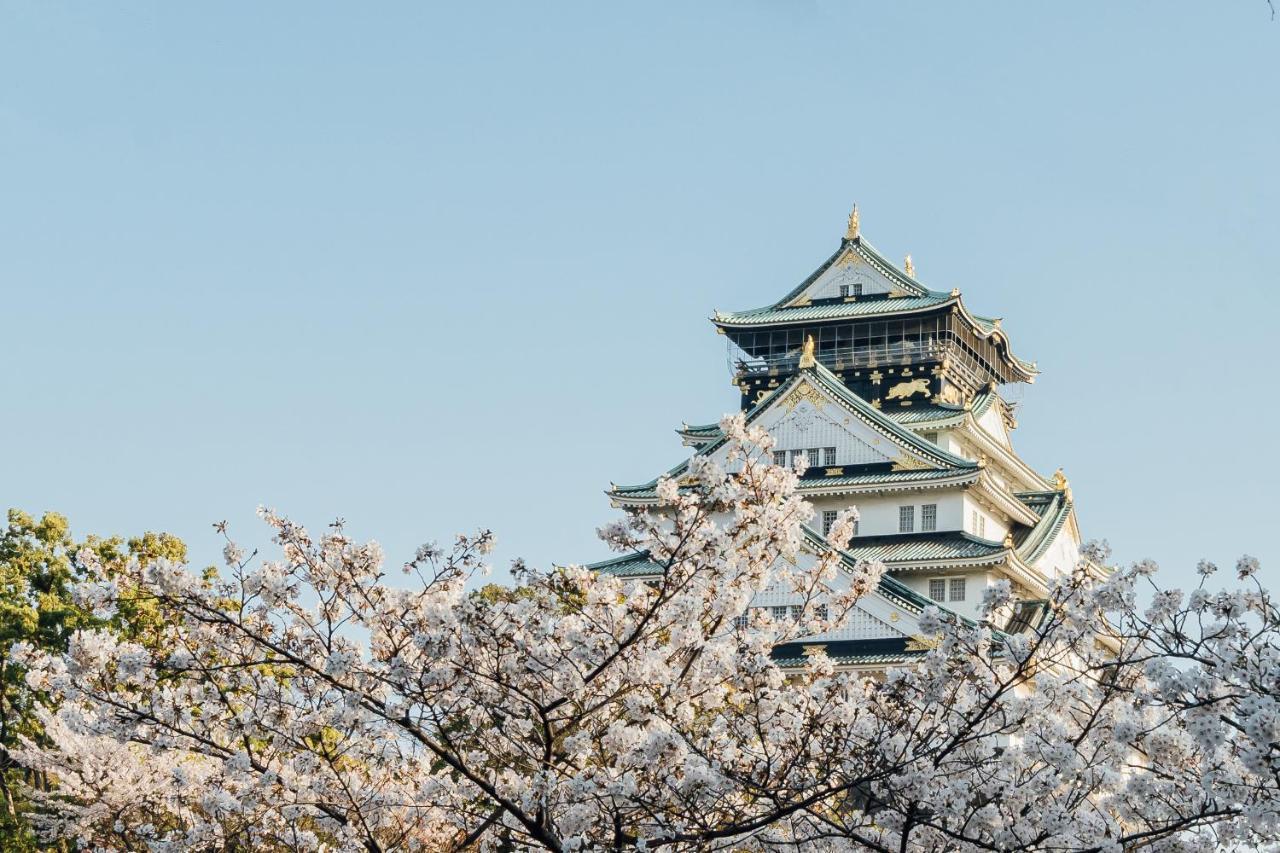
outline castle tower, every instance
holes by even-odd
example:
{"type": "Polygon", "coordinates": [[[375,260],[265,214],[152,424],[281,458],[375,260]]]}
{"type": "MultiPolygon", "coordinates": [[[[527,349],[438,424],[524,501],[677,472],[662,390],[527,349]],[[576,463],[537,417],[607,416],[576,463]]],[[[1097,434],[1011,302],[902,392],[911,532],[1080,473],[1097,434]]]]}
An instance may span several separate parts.
{"type": "MultiPolygon", "coordinates": [[[[824,537],[840,510],[856,504],[861,518],[845,558],[881,560],[888,571],[879,591],[862,602],[864,613],[837,636],[816,638],[847,666],[878,666],[912,654],[912,625],[921,608],[932,604],[966,619],[976,616],[986,585],[1007,577],[1023,604],[1007,616],[1006,630],[1025,629],[1038,618],[1052,578],[1077,566],[1080,542],[1070,489],[1061,471],[1048,480],[1017,456],[1010,437],[1017,423],[999,388],[1036,379],[1036,366],[1015,356],[999,319],[970,313],[957,289],[933,291],[916,280],[910,257],[900,270],[862,239],[856,207],[841,245],[819,268],[773,305],[747,311],[715,313],[711,321],[729,341],[731,369],[748,422],[762,424],[775,439],[774,462],[791,465],[802,455],[809,462],[798,490],[816,509],[809,535],[814,554],[827,547],[824,537]]],[[[716,455],[725,442],[717,424],[685,425],[678,432],[696,455],[716,455]]],[[[627,510],[656,504],[656,480],[608,491],[613,505],[627,510]]],[[[638,553],[595,565],[601,571],[638,577],[662,570],[638,553]]],[[[780,618],[791,607],[783,594],[763,593],[755,603],[780,618]]],[[[678,479],[687,461],[667,472],[678,479]]]]}

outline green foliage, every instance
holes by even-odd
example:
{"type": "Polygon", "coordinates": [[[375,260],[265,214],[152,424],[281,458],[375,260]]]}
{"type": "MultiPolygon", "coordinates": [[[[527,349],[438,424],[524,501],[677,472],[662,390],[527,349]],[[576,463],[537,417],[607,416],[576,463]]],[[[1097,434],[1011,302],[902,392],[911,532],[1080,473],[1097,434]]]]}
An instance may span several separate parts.
{"type": "Polygon", "coordinates": [[[70,592],[70,586],[93,575],[80,556],[85,549],[92,552],[106,579],[118,579],[123,566],[132,559],[144,564],[157,560],[186,561],[186,545],[170,534],[148,532],[130,539],[90,537],[78,543],[73,539],[66,517],[49,511],[38,519],[12,508],[0,533],[0,796],[0,849],[7,851],[40,850],[24,816],[23,787],[47,787],[49,780],[36,777],[13,763],[9,752],[21,736],[39,738],[41,733],[34,709],[47,699],[26,686],[24,669],[10,658],[10,650],[17,641],[50,651],[64,651],[71,633],[86,627],[108,627],[127,639],[154,647],[160,626],[159,615],[154,603],[143,597],[129,598],[109,620],[103,620],[75,604],[70,592]]]}

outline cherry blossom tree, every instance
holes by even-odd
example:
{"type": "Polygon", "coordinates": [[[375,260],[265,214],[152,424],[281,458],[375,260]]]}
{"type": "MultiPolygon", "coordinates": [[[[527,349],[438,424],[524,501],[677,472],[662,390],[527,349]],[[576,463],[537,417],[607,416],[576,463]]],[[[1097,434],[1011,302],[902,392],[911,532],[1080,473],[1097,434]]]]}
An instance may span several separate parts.
{"type": "MultiPolygon", "coordinates": [[[[1046,619],[1026,633],[1007,635],[990,627],[1013,604],[1007,583],[991,587],[976,624],[928,609],[921,624],[931,648],[916,663],[875,676],[841,671],[819,650],[801,667],[781,668],[770,653],[778,644],[838,626],[879,581],[882,567],[865,563],[851,569],[831,550],[805,570],[794,568],[811,508],[795,494],[796,472],[766,464],[771,439],[736,416],[723,421],[731,451],[724,468],[697,457],[688,483],[661,482],[662,513],[634,513],[601,533],[618,550],[645,549],[664,572],[651,582],[601,575],[574,566],[542,571],[517,564],[512,585],[476,587],[494,538],[488,531],[421,548],[399,579],[385,575],[378,545],[354,543],[337,523],[319,537],[271,511],[263,511],[281,553],[262,561],[228,541],[224,577],[211,585],[173,562],[139,565],[124,579],[89,581],[76,594],[103,613],[141,599],[164,616],[162,634],[143,645],[102,630],[80,630],[58,656],[18,645],[30,685],[61,700],[44,721],[46,741],[25,743],[17,758],[59,782],[40,797],[42,832],[106,850],[776,850],[1129,850],[1256,849],[1278,838],[1280,615],[1256,578],[1256,561],[1242,559],[1238,592],[1209,593],[1210,565],[1190,595],[1154,589],[1149,563],[1116,570],[1102,583],[1082,571],[1057,582],[1046,619]],[[802,596],[801,619],[776,621],[747,606],[760,591],[781,586],[802,596]]],[[[847,544],[856,514],[848,513],[830,531],[835,548],[847,544]]]]}

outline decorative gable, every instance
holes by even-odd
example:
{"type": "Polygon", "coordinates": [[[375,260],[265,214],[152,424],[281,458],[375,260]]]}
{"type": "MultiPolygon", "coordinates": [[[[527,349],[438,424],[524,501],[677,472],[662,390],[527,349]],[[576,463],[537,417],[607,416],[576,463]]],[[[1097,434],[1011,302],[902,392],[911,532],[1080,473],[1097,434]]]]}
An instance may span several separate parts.
{"type": "MultiPolygon", "coordinates": [[[[810,376],[801,376],[798,380],[762,401],[763,410],[753,417],[753,422],[765,428],[774,437],[776,450],[834,449],[834,466],[893,463],[896,469],[935,468],[939,466],[923,457],[889,430],[879,429],[868,419],[861,417],[810,376]]],[[[825,452],[821,461],[811,460],[811,464],[828,465],[825,452]]]]}
{"type": "Polygon", "coordinates": [[[887,261],[861,240],[850,240],[806,281],[775,306],[780,308],[804,306],[816,301],[844,300],[854,301],[860,298],[879,298],[899,296],[926,296],[930,292],[912,279],[910,268],[905,273],[887,261]]]}

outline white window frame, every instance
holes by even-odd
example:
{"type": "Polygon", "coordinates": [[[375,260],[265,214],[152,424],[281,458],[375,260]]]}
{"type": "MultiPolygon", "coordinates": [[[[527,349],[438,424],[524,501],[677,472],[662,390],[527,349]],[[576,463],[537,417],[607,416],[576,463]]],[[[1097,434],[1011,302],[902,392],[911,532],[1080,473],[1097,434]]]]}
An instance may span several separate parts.
{"type": "Polygon", "coordinates": [[[927,583],[927,597],[932,601],[939,603],[948,603],[965,602],[967,598],[967,576],[961,575],[959,576],[940,576],[928,578],[927,583]],[[941,598],[934,596],[935,585],[940,585],[941,598]],[[957,586],[960,594],[957,598],[955,594],[957,586]]]}
{"type": "Polygon", "coordinates": [[[945,604],[947,591],[947,578],[930,578],[928,581],[928,598],[932,601],[945,604]],[[939,584],[940,593],[941,597],[934,596],[935,584],[939,584]]]}
{"type": "Polygon", "coordinates": [[[937,531],[937,504],[925,504],[921,506],[920,530],[924,532],[937,531]]]}
{"type": "Polygon", "coordinates": [[[915,523],[916,509],[915,505],[899,505],[899,533],[910,533],[915,532],[915,523]]]}
{"type": "Polygon", "coordinates": [[[824,510],[822,513],[822,532],[824,536],[828,535],[838,516],[838,511],[834,510],[824,510]]]}

